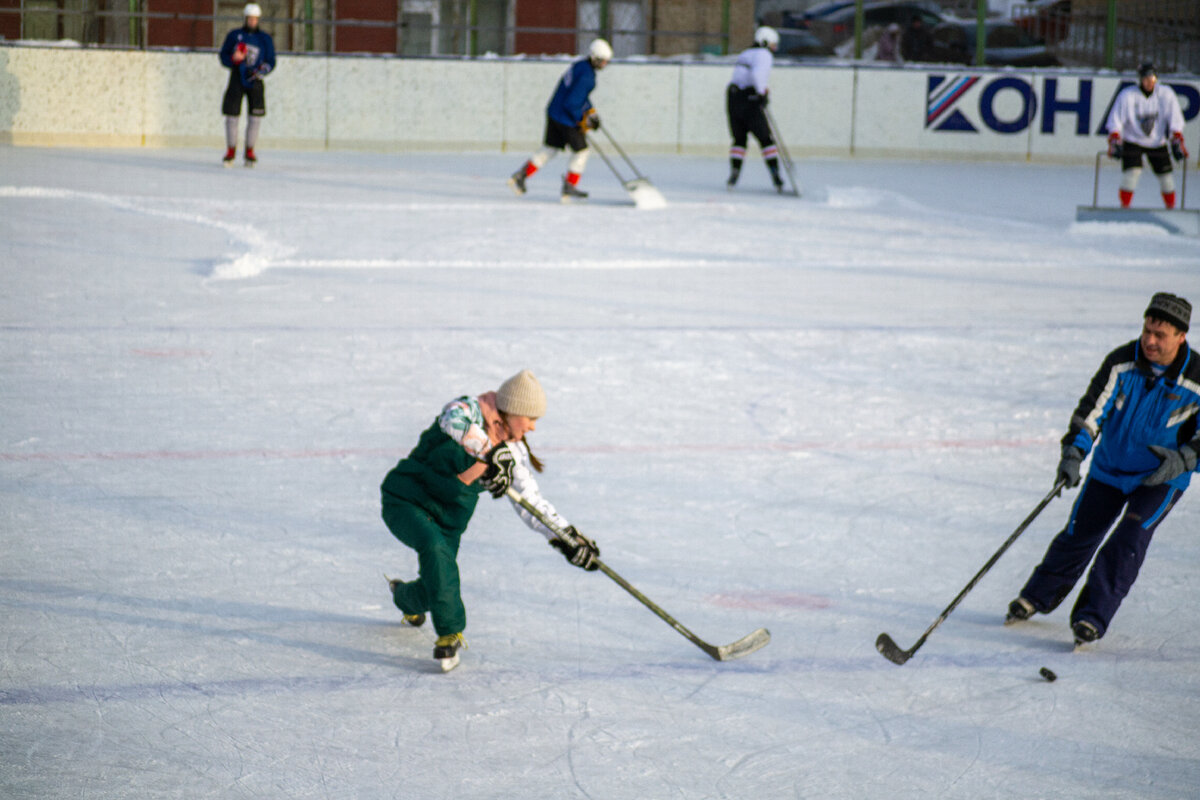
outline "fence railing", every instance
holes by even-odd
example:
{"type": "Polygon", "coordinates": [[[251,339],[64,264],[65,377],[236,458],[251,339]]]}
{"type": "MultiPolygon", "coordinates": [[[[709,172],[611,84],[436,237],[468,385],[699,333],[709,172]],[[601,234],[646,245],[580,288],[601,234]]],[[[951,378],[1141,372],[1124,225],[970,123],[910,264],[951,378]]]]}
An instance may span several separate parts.
{"type": "MultiPolygon", "coordinates": [[[[734,47],[727,13],[720,24],[697,30],[652,28],[640,16],[583,14],[575,27],[514,25],[471,18],[469,14],[396,13],[389,19],[333,18],[315,16],[263,15],[259,25],[272,35],[280,52],[359,52],[402,55],[437,55],[460,56],[581,53],[593,37],[602,36],[610,41],[617,57],[645,55],[726,54],[734,47]]],[[[82,0],[73,8],[51,0],[0,0],[0,39],[53,41],[66,40],[97,47],[210,49],[219,45],[228,31],[241,25],[244,19],[237,13],[207,14],[143,9],[136,0],[121,8],[104,8],[104,0],[82,0]]]]}

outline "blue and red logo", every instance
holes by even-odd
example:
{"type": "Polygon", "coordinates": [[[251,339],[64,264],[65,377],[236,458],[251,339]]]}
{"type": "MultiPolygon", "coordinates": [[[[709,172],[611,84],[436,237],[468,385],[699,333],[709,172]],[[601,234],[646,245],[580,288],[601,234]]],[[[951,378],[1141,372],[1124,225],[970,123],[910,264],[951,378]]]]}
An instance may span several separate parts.
{"type": "MultiPolygon", "coordinates": [[[[1073,126],[1075,135],[1106,134],[1106,122],[1117,94],[1133,81],[1123,81],[1118,84],[1099,115],[1093,115],[1094,80],[1089,78],[1047,77],[1038,85],[1034,80],[1012,75],[983,76],[965,73],[956,75],[927,74],[927,95],[924,128],[938,132],[978,133],[984,129],[1003,134],[1021,133],[1029,129],[1041,114],[1040,133],[1053,135],[1059,116],[1074,116],[1073,126]]],[[[1170,83],[1180,101],[1185,121],[1190,121],[1200,115],[1200,87],[1190,83],[1170,83]]]]}

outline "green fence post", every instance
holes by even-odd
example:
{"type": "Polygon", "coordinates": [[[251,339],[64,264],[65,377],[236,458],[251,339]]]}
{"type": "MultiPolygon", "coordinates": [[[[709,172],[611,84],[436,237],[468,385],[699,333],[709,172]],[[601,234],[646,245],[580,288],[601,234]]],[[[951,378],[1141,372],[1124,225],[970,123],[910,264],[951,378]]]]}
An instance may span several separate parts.
{"type": "Polygon", "coordinates": [[[976,23],[976,51],[975,66],[984,66],[986,62],[985,56],[986,38],[986,31],[985,26],[987,10],[987,4],[986,0],[978,0],[977,4],[976,23]]]}
{"type": "Polygon", "coordinates": [[[314,29],[312,21],[313,19],[313,0],[305,0],[304,5],[304,10],[305,20],[304,31],[305,51],[310,52],[314,50],[314,29]]]}
{"type": "Polygon", "coordinates": [[[1117,24],[1117,13],[1116,4],[1117,0],[1108,0],[1107,7],[1106,32],[1105,37],[1105,54],[1104,59],[1105,67],[1109,69],[1113,69],[1115,65],[1115,44],[1117,24]]]}
{"type": "Polygon", "coordinates": [[[730,51],[730,43],[731,35],[730,31],[731,19],[731,15],[730,8],[731,0],[723,0],[722,7],[722,40],[721,51],[722,55],[728,55],[730,51]]]}
{"type": "Polygon", "coordinates": [[[864,21],[864,13],[863,0],[855,0],[854,33],[854,59],[858,60],[862,58],[862,36],[864,21]]]}

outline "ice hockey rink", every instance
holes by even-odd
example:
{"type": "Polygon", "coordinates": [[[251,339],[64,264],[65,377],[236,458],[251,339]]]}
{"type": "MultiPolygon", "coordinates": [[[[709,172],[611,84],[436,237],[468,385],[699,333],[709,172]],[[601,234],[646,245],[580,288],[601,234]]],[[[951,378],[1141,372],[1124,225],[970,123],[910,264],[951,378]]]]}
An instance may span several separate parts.
{"type": "MultiPolygon", "coordinates": [[[[530,194],[517,200],[504,184],[525,153],[396,154],[260,151],[257,169],[221,169],[218,149],[2,149],[0,162],[0,796],[7,798],[586,798],[593,800],[789,798],[1194,798],[1200,783],[1200,497],[1186,495],[1157,533],[1139,579],[1102,643],[1073,654],[1066,605],[1052,615],[1005,628],[1004,610],[1065,520],[1076,491],[1054,501],[904,667],[874,651],[881,631],[909,647],[1049,490],[1069,414],[1106,353],[1137,335],[1150,294],[1164,289],[1200,302],[1200,241],[1137,226],[1073,222],[1092,190],[1091,166],[799,159],[803,198],[777,197],[754,150],[735,194],[725,192],[722,157],[634,156],[670,204],[660,211],[636,210],[599,158],[588,164],[586,206],[558,203],[561,158],[530,180],[530,194]],[[457,670],[443,675],[431,657],[433,631],[402,627],[383,576],[414,577],[417,559],[380,522],[378,484],[451,398],[488,391],[525,366],[537,373],[550,399],[530,444],[547,465],[540,488],[564,516],[599,543],[605,562],[706,641],[721,645],[766,626],[772,643],[740,660],[716,663],[604,576],[573,569],[502,502],[483,497],[460,555],[469,645],[457,670]]],[[[1134,203],[1157,204],[1157,185],[1147,172],[1134,203]]],[[[1116,169],[1107,169],[1100,197],[1116,198],[1116,169]]]]}

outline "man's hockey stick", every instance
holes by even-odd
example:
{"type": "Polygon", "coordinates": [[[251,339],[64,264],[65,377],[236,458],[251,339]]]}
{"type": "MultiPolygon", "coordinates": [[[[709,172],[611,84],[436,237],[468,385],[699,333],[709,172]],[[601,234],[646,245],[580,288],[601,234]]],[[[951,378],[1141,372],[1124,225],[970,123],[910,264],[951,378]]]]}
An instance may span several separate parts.
{"type": "Polygon", "coordinates": [[[773,138],[777,146],[790,181],[792,185],[792,192],[796,197],[800,197],[801,193],[801,188],[796,178],[792,160],[773,117],[768,109],[764,107],[764,112],[773,138]]]}
{"type": "Polygon", "coordinates": [[[876,649],[887,659],[898,665],[903,665],[921,647],[932,632],[948,617],[961,601],[974,587],[1049,503],[1053,499],[1058,496],[1066,485],[1066,479],[1060,479],[1049,493],[1040,502],[966,586],[916,642],[909,650],[902,650],[887,633],[881,633],[876,640],[876,649]]]}
{"type": "MultiPolygon", "coordinates": [[[[597,558],[596,562],[600,571],[606,575],[686,638],[714,659],[720,661],[727,661],[745,656],[767,645],[771,639],[767,629],[761,628],[734,642],[723,646],[714,646],[699,638],[617,573],[597,558]]],[[[508,497],[531,514],[543,525],[558,537],[561,530],[539,510],[514,489],[510,487],[505,491],[508,497]]]]}

